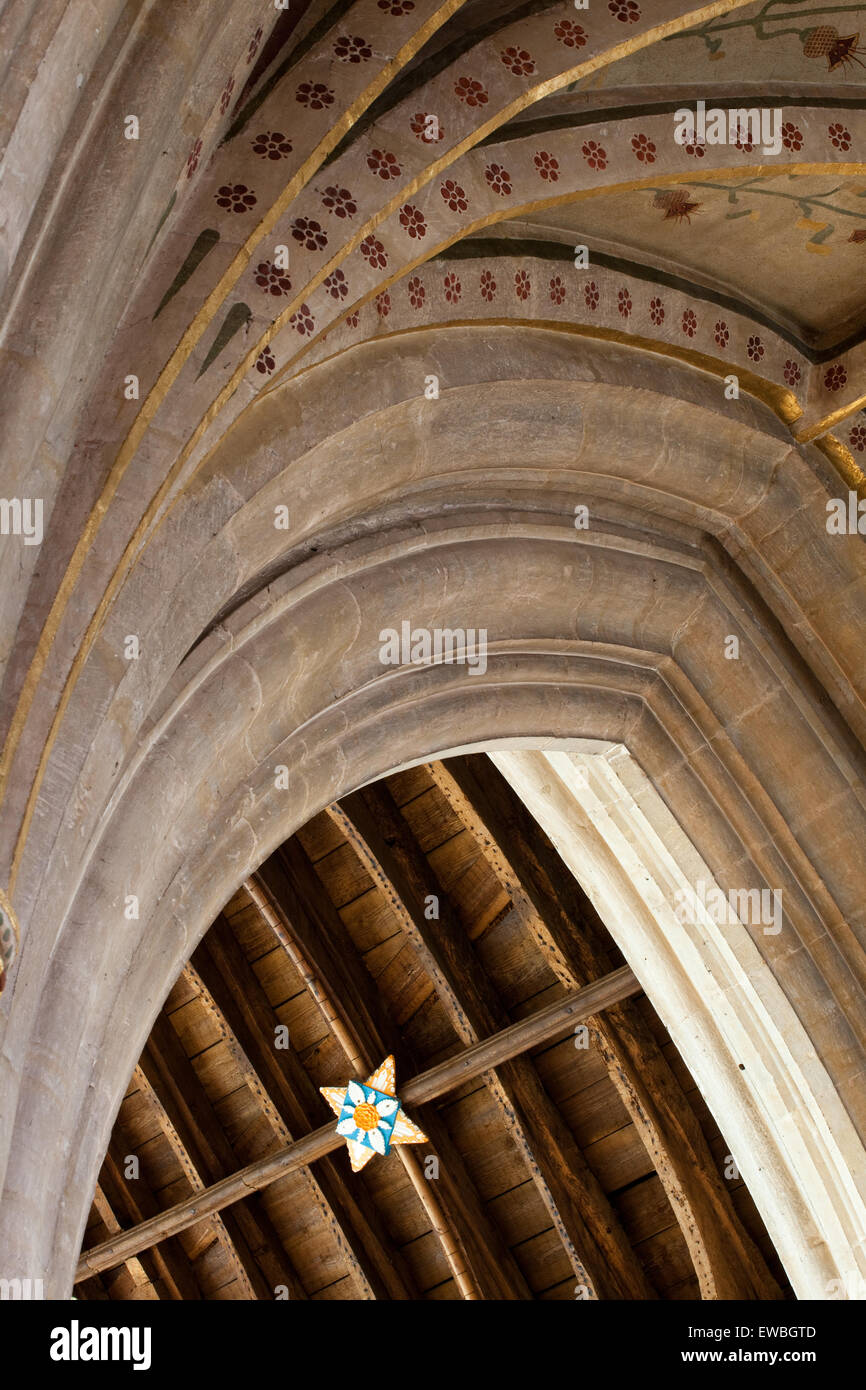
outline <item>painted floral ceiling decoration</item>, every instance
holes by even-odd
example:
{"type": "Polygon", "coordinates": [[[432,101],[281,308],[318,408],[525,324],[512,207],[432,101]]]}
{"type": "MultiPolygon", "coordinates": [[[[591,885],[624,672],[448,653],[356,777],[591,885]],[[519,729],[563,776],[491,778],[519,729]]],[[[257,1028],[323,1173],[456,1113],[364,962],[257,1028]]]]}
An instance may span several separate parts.
{"type": "MultiPolygon", "coordinates": [[[[582,60],[605,79],[606,106],[620,67],[650,66],[675,51],[679,81],[691,67],[698,97],[709,57],[721,62],[722,42],[749,43],[754,82],[781,41],[795,39],[801,71],[814,77],[817,51],[841,68],[850,87],[857,46],[837,64],[828,24],[817,24],[814,6],[800,8],[797,31],[784,27],[787,11],[775,3],[731,9],[690,28],[636,1],[577,16],[566,5],[523,7],[521,20],[467,27],[451,45],[439,33],[412,58],[396,91],[386,89],[345,133],[320,171],[287,199],[304,150],[355,96],[365,67],[384,61],[396,22],[419,21],[418,12],[376,5],[363,34],[360,19],[319,46],[319,80],[296,81],[287,57],[237,112],[208,169],[211,228],[195,227],[201,195],[173,214],[175,237],[160,237],[150,281],[159,283],[160,260],[172,259],[157,302],[166,326],[183,323],[195,298],[230,279],[233,304],[198,338],[182,376],[192,371],[203,419],[217,386],[225,420],[240,403],[237,385],[289,374],[330,350],[335,328],[359,341],[383,328],[401,295],[394,282],[411,283],[410,306],[418,314],[429,294],[417,271],[507,218],[506,235],[551,227],[553,245],[569,236],[597,250],[640,278],[654,271],[667,286],[720,300],[745,327],[729,341],[734,361],[753,370],[748,323],[779,339],[779,350],[759,359],[771,382],[791,387],[791,349],[804,355],[797,384],[810,430],[823,414],[836,413],[840,391],[856,402],[857,337],[865,318],[859,232],[866,234],[866,188],[856,158],[866,130],[857,101],[801,97],[796,110],[783,105],[779,153],[770,163],[743,128],[733,144],[714,148],[697,138],[681,148],[672,141],[672,111],[646,98],[591,119],[584,105],[568,114],[568,101],[585,79],[565,80],[582,60]],[[834,347],[854,351],[833,373],[819,370],[834,347]],[[189,253],[176,263],[181,226],[189,226],[189,253]],[[265,245],[240,266],[250,238],[265,245]],[[599,44],[622,58],[598,63],[599,44]],[[658,38],[649,47],[641,32],[651,23],[658,38]]],[[[452,279],[442,293],[452,310],[463,299],[452,279]]],[[[574,274],[564,279],[556,308],[562,312],[574,274]]],[[[180,398],[187,419],[193,382],[180,398]]],[[[671,325],[652,324],[668,342],[671,325]]],[[[533,283],[528,265],[519,284],[533,283]]]]}
{"type": "Polygon", "coordinates": [[[385,1156],[393,1145],[423,1143],[427,1137],[405,1114],[396,1095],[395,1057],[389,1055],[363,1083],[349,1080],[346,1087],[321,1087],[321,1092],[339,1119],[335,1131],[345,1139],[353,1171],[360,1171],[376,1153],[385,1156]]]}

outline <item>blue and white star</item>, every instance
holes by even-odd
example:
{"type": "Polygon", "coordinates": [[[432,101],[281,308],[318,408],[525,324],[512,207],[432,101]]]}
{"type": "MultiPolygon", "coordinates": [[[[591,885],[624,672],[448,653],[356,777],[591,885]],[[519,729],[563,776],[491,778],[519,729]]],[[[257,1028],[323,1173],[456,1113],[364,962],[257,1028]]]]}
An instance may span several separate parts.
{"type": "Polygon", "coordinates": [[[336,1132],[346,1139],[353,1171],[359,1171],[375,1153],[388,1154],[391,1144],[426,1142],[427,1136],[406,1117],[395,1094],[395,1064],[393,1056],[388,1056],[364,1083],[350,1081],[346,1087],[320,1087],[321,1092],[338,1118],[336,1132]]]}

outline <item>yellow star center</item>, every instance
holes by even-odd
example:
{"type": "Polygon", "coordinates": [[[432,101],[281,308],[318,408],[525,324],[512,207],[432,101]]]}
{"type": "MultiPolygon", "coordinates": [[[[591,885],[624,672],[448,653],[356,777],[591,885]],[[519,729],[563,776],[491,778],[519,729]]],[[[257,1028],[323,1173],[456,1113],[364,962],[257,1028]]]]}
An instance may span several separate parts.
{"type": "Polygon", "coordinates": [[[362,1130],[369,1131],[374,1129],[378,1126],[379,1118],[376,1108],[370,1103],[364,1102],[356,1107],[354,1113],[354,1119],[357,1126],[362,1130]]]}

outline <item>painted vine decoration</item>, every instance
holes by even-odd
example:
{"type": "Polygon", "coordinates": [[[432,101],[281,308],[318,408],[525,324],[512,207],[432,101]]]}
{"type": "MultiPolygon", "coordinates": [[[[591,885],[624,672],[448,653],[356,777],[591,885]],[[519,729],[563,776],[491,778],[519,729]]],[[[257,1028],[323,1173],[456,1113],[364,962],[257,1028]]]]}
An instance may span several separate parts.
{"type": "Polygon", "coordinates": [[[17,953],[20,942],[20,934],[16,918],[6,895],[0,892],[0,994],[4,990],[10,969],[17,953]]]}
{"type": "Polygon", "coordinates": [[[841,36],[836,25],[816,24],[778,29],[765,27],[789,21],[849,13],[862,13],[863,7],[858,4],[791,9],[799,0],[767,0],[757,15],[732,19],[713,18],[697,27],[667,36],[663,42],[687,39],[703,39],[709,57],[722,57],[722,32],[750,28],[758,41],[767,41],[794,34],[801,42],[805,57],[827,61],[827,71],[832,72],[855,65],[865,66],[859,55],[866,54],[866,47],[860,47],[860,32],[841,36]],[[771,14],[781,6],[787,6],[784,13],[771,14]]]}
{"type": "MultiPolygon", "coordinates": [[[[866,198],[866,188],[856,193],[840,185],[817,194],[796,194],[766,187],[766,178],[756,177],[732,185],[721,182],[703,181],[693,186],[695,194],[709,189],[727,193],[727,201],[738,210],[726,213],[726,220],[735,220],[752,215],[754,208],[747,203],[743,205],[743,195],[783,199],[796,205],[803,220],[814,230],[807,243],[811,245],[822,245],[836,232],[836,222],[819,222],[816,213],[829,212],[835,216],[861,220],[866,219],[866,209],[860,211],[827,201],[839,193],[850,192],[855,198],[866,198]]],[[[652,188],[647,191],[653,195],[653,206],[662,212],[663,220],[691,223],[691,216],[706,205],[689,193],[689,184],[680,184],[675,188],[652,188]]],[[[866,226],[852,230],[846,240],[857,245],[866,241],[866,226]]],[[[831,125],[830,132],[841,130],[835,137],[836,141],[844,140],[849,132],[831,125]]],[[[789,179],[794,180],[805,176],[790,173],[789,179]]]]}

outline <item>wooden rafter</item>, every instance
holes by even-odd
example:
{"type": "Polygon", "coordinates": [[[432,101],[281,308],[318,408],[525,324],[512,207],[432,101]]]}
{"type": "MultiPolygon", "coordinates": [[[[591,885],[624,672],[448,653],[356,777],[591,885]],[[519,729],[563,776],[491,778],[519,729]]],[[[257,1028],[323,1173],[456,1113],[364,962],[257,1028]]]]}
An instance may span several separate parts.
{"type": "MultiPolygon", "coordinates": [[[[283,1145],[308,1132],[326,1119],[328,1108],[292,1049],[277,1049],[274,1044],[279,1020],[224,915],[219,917],[192,958],[193,964],[274,1103],[282,1122],[279,1133],[283,1145]]],[[[307,1173],[308,1182],[351,1271],[370,1297],[403,1300],[417,1298],[418,1292],[405,1261],[389,1236],[378,1212],[362,1185],[348,1182],[336,1162],[328,1158],[307,1173]]]]}
{"type": "MultiPolygon", "coordinates": [[[[133,1078],[144,1106],[161,1133],[194,1194],[205,1190],[206,1182],[196,1166],[157,1091],[142,1066],[143,1056],[134,1070],[133,1078]]],[[[197,1245],[200,1251],[216,1241],[219,1245],[229,1265],[235,1272],[235,1276],[250,1298],[255,1296],[244,1266],[241,1262],[230,1232],[221,1214],[217,1214],[212,1220],[201,1222],[202,1243],[197,1245]]],[[[159,1220],[158,1213],[148,1219],[159,1220]]],[[[152,1077],[154,1069],[149,1068],[152,1077]]]]}
{"type": "MultiPolygon", "coordinates": [[[[111,1139],[102,1170],[102,1182],[104,1193],[122,1227],[132,1226],[157,1215],[160,1208],[141,1171],[136,1179],[125,1178],[126,1154],[122,1151],[119,1134],[115,1132],[111,1139]]],[[[200,1301],[201,1295],[192,1267],[179,1239],[172,1237],[141,1256],[143,1261],[149,1256],[153,1263],[153,1275],[160,1279],[171,1300],[200,1301]]]]}
{"type": "MultiPolygon", "coordinates": [[[[116,1298],[119,1289],[134,1289],[133,1298],[158,1299],[159,1295],[157,1286],[159,1277],[152,1251],[142,1251],[104,1279],[98,1276],[81,1285],[81,1297],[96,1300],[116,1298]]],[[[115,1208],[108,1190],[109,1186],[104,1171],[94,1193],[93,1205],[105,1230],[112,1236],[124,1229],[116,1214],[115,1208]]]]}
{"type": "MultiPolygon", "coordinates": [[[[601,980],[569,995],[401,1084],[399,1093],[404,1106],[422,1106],[528,1050],[557,1038],[587,1017],[593,1016],[640,989],[632,972],[624,967],[601,980]]],[[[285,1148],[261,1158],[132,1229],[81,1254],[76,1275],[76,1282],[122,1263],[132,1255],[225,1209],[338,1148],[343,1142],[331,1122],[285,1148]]]]}
{"type": "MultiPolygon", "coordinates": [[[[447,897],[384,783],[351,795],[329,809],[379,888],[386,894],[446,1008],[460,1040],[470,1044],[507,1026],[507,1013],[447,897]],[[427,918],[424,903],[432,896],[438,898],[438,918],[427,918]]],[[[512,1135],[523,1156],[578,1275],[598,1297],[648,1299],[656,1297],[617,1216],[566,1124],[547,1094],[530,1059],[523,1056],[510,1062],[486,1079],[512,1135]]]]}
{"type": "MultiPolygon", "coordinates": [[[[201,1179],[207,1186],[236,1169],[237,1160],[201,1083],[167,1015],[162,1013],[157,1018],[143,1056],[141,1065],[179,1135],[201,1179]]],[[[291,1299],[306,1299],[306,1293],[290,1264],[286,1252],[257,1194],[224,1215],[224,1222],[255,1297],[273,1300],[277,1286],[285,1285],[291,1299]]]]}
{"type": "MultiPolygon", "coordinates": [[[[264,877],[290,911],[293,932],[302,934],[304,950],[327,987],[329,996],[341,1014],[341,1022],[367,1066],[392,1052],[411,1070],[421,1070],[421,1061],[390,1018],[337,909],[322,892],[315,873],[297,841],[289,841],[264,867],[264,877]],[[345,999],[351,1002],[349,1008],[340,1008],[345,999]]],[[[485,1207],[447,1126],[434,1105],[422,1107],[417,1119],[439,1157],[439,1188],[443,1204],[484,1297],[522,1300],[532,1297],[520,1267],[485,1207]]]]}
{"type": "MultiPolygon", "coordinates": [[[[739,1220],[696,1116],[635,1001],[626,1000],[591,1022],[610,1075],[642,1139],[671,1202],[706,1299],[779,1299],[781,1293],[761,1254],[739,1220]]],[[[476,754],[427,766],[432,778],[485,853],[500,882],[523,913],[549,965],[568,988],[576,988],[612,969],[606,931],[592,904],[533,817],[489,758],[476,754]]]]}
{"type": "MultiPolygon", "coordinates": [[[[395,1149],[439,1241],[453,1277],[462,1296],[467,1299],[478,1299],[478,1289],[450,1223],[438,1200],[423,1179],[415,1154],[402,1146],[395,1149]]],[[[372,1064],[365,1062],[355,1041],[345,1028],[341,1027],[330,995],[297,947],[289,946],[293,960],[326,1022],[331,1028],[343,1049],[346,1060],[358,1081],[372,1070],[372,1064]]],[[[277,913],[259,882],[255,878],[244,885],[265,920],[281,936],[286,924],[278,919],[277,913]]]]}
{"type": "MultiPolygon", "coordinates": [[[[281,910],[279,895],[275,902],[267,897],[268,888],[255,882],[247,885],[272,929],[292,952],[307,986],[340,1044],[358,1080],[371,1071],[381,1057],[392,1051],[411,1062],[396,1030],[387,1044],[382,1036],[380,1009],[372,985],[335,908],[330,922],[332,936],[344,939],[339,955],[349,967],[354,981],[353,998],[362,990],[367,997],[368,1014],[375,1020],[378,1036],[366,1045],[353,1021],[340,1019],[335,1002],[339,982],[334,971],[334,959],[327,950],[318,950],[319,969],[313,970],[292,927],[292,918],[281,910]]],[[[446,1181],[441,1199],[423,1176],[416,1156],[406,1148],[397,1148],[398,1156],[428,1217],[462,1297],[475,1300],[481,1293],[473,1265],[483,1263],[477,1252],[473,1262],[473,1248],[477,1242],[455,1206],[452,1179],[446,1181]]],[[[269,878],[284,895],[290,892],[297,914],[302,913],[309,920],[309,890],[314,874],[299,847],[286,856],[285,874],[275,865],[269,878]]],[[[432,1126],[441,1141],[443,1127],[436,1118],[432,1126]]],[[[435,1138],[428,1128],[424,1131],[435,1149],[435,1138]]],[[[430,1115],[420,1116],[422,1127],[428,1123],[430,1115]]],[[[459,1176],[469,1181],[464,1169],[459,1176]]],[[[479,1201],[477,1215],[482,1211],[479,1201]]]]}
{"type": "MultiPolygon", "coordinates": [[[[290,841],[263,868],[263,878],[287,913],[287,918],[340,1016],[340,1025],[353,1042],[366,1067],[392,1052],[411,1070],[420,1070],[420,1060],[391,1020],[371,977],[363,966],[350,935],[335,907],[322,892],[316,875],[297,841],[290,841]]],[[[422,1107],[418,1119],[440,1159],[440,1194],[451,1224],[469,1260],[476,1281],[486,1299],[529,1299],[530,1291],[516,1261],[486,1209],[443,1118],[433,1106],[422,1107]]]]}

